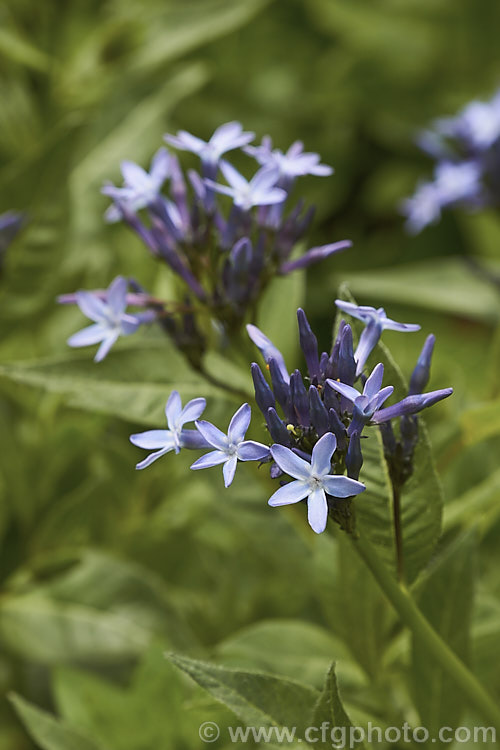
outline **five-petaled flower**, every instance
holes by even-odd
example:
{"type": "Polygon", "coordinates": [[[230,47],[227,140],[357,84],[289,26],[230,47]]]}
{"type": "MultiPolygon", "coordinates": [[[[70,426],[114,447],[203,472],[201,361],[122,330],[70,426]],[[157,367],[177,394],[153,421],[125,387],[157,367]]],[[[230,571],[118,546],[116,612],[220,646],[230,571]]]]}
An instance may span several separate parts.
{"type": "Polygon", "coordinates": [[[226,488],[232,483],[235,473],[238,459],[242,461],[264,460],[269,457],[269,448],[261,443],[244,439],[250,423],[251,411],[249,404],[245,403],[239,408],[230,421],[227,435],[222,432],[208,421],[200,420],[195,422],[197,428],[206,441],[215,449],[201,457],[191,465],[191,469],[201,469],[223,464],[223,475],[226,488]]]}
{"type": "Polygon", "coordinates": [[[255,206],[269,205],[283,202],[287,196],[286,191],[276,186],[279,175],[277,168],[261,167],[249,182],[228,162],[222,161],[220,165],[221,170],[228,183],[229,187],[206,179],[206,183],[216,191],[231,197],[235,206],[244,211],[248,211],[255,206]]]}
{"type": "Polygon", "coordinates": [[[206,401],[203,397],[190,400],[183,408],[179,392],[174,390],[168,399],[165,410],[168,426],[168,430],[155,429],[131,435],[129,439],[135,445],[141,448],[155,451],[136,465],[136,469],[143,469],[159,458],[172,450],[179,454],[181,448],[200,449],[209,447],[208,443],[196,429],[184,429],[184,424],[197,420],[205,409],[206,401]]]}
{"type": "Polygon", "coordinates": [[[116,222],[122,219],[122,208],[130,212],[134,212],[152,205],[158,198],[164,182],[170,174],[170,156],[165,148],[160,148],[154,156],[151,163],[150,171],[148,172],[138,165],[130,161],[122,161],[120,166],[124,182],[123,187],[117,187],[111,184],[107,184],[101,189],[102,193],[112,198],[116,202],[107,209],[105,217],[108,222],[116,222]]]}
{"type": "Polygon", "coordinates": [[[299,141],[294,142],[285,153],[279,149],[272,149],[271,140],[269,137],[264,137],[260,146],[247,146],[244,151],[255,158],[261,166],[274,167],[278,169],[280,177],[287,179],[293,179],[298,176],[310,175],[319,176],[328,176],[333,173],[333,169],[329,166],[320,163],[320,156],[316,153],[303,152],[303,143],[299,141]]]}
{"type": "Polygon", "coordinates": [[[363,428],[372,418],[376,412],[393,392],[394,390],[393,386],[388,386],[381,388],[383,379],[384,369],[383,364],[379,363],[374,369],[366,381],[362,393],[353,387],[332,379],[327,380],[328,385],[334,389],[347,399],[353,404],[353,414],[352,421],[348,430],[348,435],[352,435],[355,432],[361,433],[363,428]]]}
{"type": "Polygon", "coordinates": [[[336,302],[337,307],[351,316],[361,320],[366,326],[360,337],[355,354],[355,358],[357,365],[356,375],[360,375],[368,358],[380,339],[382,332],[386,329],[405,332],[412,332],[420,330],[420,325],[400,323],[388,318],[384,308],[376,308],[369,306],[358,306],[352,303],[337,299],[336,302]]]}
{"type": "Polygon", "coordinates": [[[183,130],[178,131],[177,135],[166,135],[165,140],[168,144],[173,146],[178,149],[191,152],[199,156],[205,166],[209,167],[218,165],[220,159],[223,154],[238,148],[245,146],[252,141],[255,136],[254,132],[245,132],[239,122],[233,121],[224,124],[217,128],[211,137],[207,142],[183,130]]]}
{"type": "Polygon", "coordinates": [[[294,478],[292,482],[285,484],[276,491],[268,501],[271,506],[278,506],[295,503],[307,498],[308,514],[308,520],[311,527],[318,534],[325,530],[328,514],[328,504],[326,495],[341,498],[347,498],[358,494],[365,490],[365,486],[360,482],[341,475],[331,474],[331,460],[337,444],[335,436],[330,432],[323,435],[313,448],[311,463],[301,458],[288,448],[282,445],[276,444],[271,447],[271,453],[274,460],[282,471],[294,478]]]}
{"type": "Polygon", "coordinates": [[[72,335],[67,342],[71,347],[80,347],[92,345],[97,343],[101,344],[94,358],[96,362],[102,361],[120,335],[129,335],[135,332],[141,323],[141,315],[132,315],[125,312],[127,305],[127,280],[119,275],[109,286],[103,299],[95,293],[86,291],[78,291],[75,295],[75,299],[81,311],[95,323],[72,335]]]}

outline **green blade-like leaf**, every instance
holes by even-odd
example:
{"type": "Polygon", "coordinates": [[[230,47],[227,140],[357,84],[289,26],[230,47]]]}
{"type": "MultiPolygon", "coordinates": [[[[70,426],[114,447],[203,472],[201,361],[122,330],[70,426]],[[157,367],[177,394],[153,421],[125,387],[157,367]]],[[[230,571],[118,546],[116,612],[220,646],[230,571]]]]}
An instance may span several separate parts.
{"type": "MultiPolygon", "coordinates": [[[[469,661],[471,615],[473,603],[476,540],[473,533],[456,539],[436,561],[422,585],[419,598],[419,606],[431,624],[446,642],[465,663],[469,661]]],[[[441,726],[458,726],[465,707],[462,693],[450,678],[418,639],[413,639],[413,684],[416,703],[422,723],[435,736],[441,726]]]]}
{"type": "Polygon", "coordinates": [[[167,658],[174,664],[188,674],[191,678],[232,711],[247,725],[257,727],[296,727],[299,733],[303,732],[308,725],[308,719],[318,698],[318,691],[301,683],[262,673],[227,669],[210,663],[198,661],[176,654],[167,654],[167,658]]]}
{"type": "Polygon", "coordinates": [[[335,669],[335,662],[333,662],[327,674],[323,690],[314,709],[310,723],[311,727],[320,728],[325,724],[329,727],[325,742],[322,742],[319,734],[315,733],[313,739],[319,741],[316,747],[323,748],[331,748],[335,743],[354,748],[364,747],[363,741],[357,739],[358,735],[344,707],[339,693],[335,669]]]}
{"type": "Polygon", "coordinates": [[[99,745],[65,723],[46,712],[31,704],[20,696],[13,694],[10,699],[19,717],[33,739],[42,750],[103,750],[99,745]]]}

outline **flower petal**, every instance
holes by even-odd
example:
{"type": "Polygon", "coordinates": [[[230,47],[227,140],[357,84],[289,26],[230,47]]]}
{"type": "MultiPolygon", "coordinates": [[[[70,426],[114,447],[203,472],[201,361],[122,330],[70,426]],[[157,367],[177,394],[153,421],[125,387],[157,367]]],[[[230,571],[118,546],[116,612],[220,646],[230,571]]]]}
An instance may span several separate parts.
{"type": "Polygon", "coordinates": [[[345,397],[350,401],[354,403],[355,400],[361,396],[360,392],[351,386],[332,379],[327,379],[326,382],[329,386],[338,392],[345,397]]]}
{"type": "Polygon", "coordinates": [[[331,470],[331,458],[336,449],[337,441],[335,436],[332,432],[327,432],[321,437],[315,445],[312,452],[311,472],[317,476],[322,476],[330,474],[331,470]]]}
{"type": "Polygon", "coordinates": [[[268,364],[270,359],[274,359],[283,378],[286,383],[290,383],[290,377],[282,354],[267,336],[264,335],[261,330],[254,325],[250,324],[246,326],[249,337],[258,348],[267,364],[268,364]]]}
{"type": "Polygon", "coordinates": [[[94,293],[86,291],[78,291],[75,295],[75,299],[78,306],[85,316],[97,323],[101,322],[107,318],[107,305],[94,293]]]}
{"type": "Polygon", "coordinates": [[[325,493],[322,489],[317,489],[310,493],[307,504],[308,506],[308,520],[309,524],[315,533],[322,533],[326,527],[328,515],[328,508],[325,493]]]}
{"type": "Polygon", "coordinates": [[[203,420],[197,420],[195,423],[196,427],[202,435],[212,446],[221,451],[227,456],[227,452],[228,440],[226,435],[210,422],[203,420]]]}
{"type": "Polygon", "coordinates": [[[190,400],[182,410],[179,416],[180,425],[197,420],[203,412],[206,406],[206,399],[201,397],[190,400]]]}
{"type": "Polygon", "coordinates": [[[123,313],[127,305],[126,298],[128,282],[123,276],[118,276],[111,283],[107,291],[107,302],[113,313],[118,316],[123,313]]]}
{"type": "Polygon", "coordinates": [[[153,453],[148,456],[142,461],[137,464],[135,468],[139,470],[145,468],[155,461],[159,458],[172,450],[172,448],[168,447],[153,453]]]}
{"type": "Polygon", "coordinates": [[[363,395],[364,395],[371,399],[380,391],[382,385],[384,372],[384,366],[382,363],[378,363],[366,381],[363,391],[363,395]]]}
{"type": "Polygon", "coordinates": [[[237,465],[237,456],[235,455],[229,458],[223,465],[223,473],[225,488],[229,487],[232,482],[234,478],[237,465]]]}
{"type": "Polygon", "coordinates": [[[162,449],[170,447],[174,448],[174,440],[170,430],[151,430],[130,435],[129,439],[131,443],[141,448],[154,450],[157,449],[162,449]]]}
{"type": "Polygon", "coordinates": [[[237,455],[240,460],[244,461],[263,460],[269,457],[270,452],[269,447],[254,441],[244,441],[237,447],[237,455]]]}
{"type": "Polygon", "coordinates": [[[119,336],[119,330],[113,330],[108,333],[106,337],[102,342],[94,358],[94,361],[99,362],[103,360],[107,355],[119,336]]]}
{"type": "Polygon", "coordinates": [[[226,161],[221,161],[220,166],[221,170],[225,178],[232,188],[239,192],[242,191],[247,191],[249,183],[247,181],[230,163],[226,161]]]}
{"type": "Polygon", "coordinates": [[[360,375],[365,365],[368,358],[380,339],[383,329],[381,324],[376,318],[368,322],[359,339],[355,354],[355,358],[357,365],[356,374],[360,375]]]}
{"type": "Polygon", "coordinates": [[[169,428],[173,431],[177,430],[180,427],[179,420],[182,410],[182,404],[180,395],[178,391],[174,390],[170,395],[166,403],[165,412],[169,428]]]}
{"type": "Polygon", "coordinates": [[[271,497],[267,503],[273,507],[296,503],[306,498],[309,492],[308,484],[299,480],[295,480],[279,488],[271,497]]]}
{"type": "Polygon", "coordinates": [[[326,492],[333,497],[345,498],[359,494],[365,490],[365,485],[358,481],[341,475],[330,475],[323,478],[322,484],[326,492]]]}
{"type": "Polygon", "coordinates": [[[200,469],[209,468],[218,465],[227,461],[227,454],[217,450],[216,451],[212,451],[202,456],[193,463],[190,468],[195,470],[200,469]]]}
{"type": "Polygon", "coordinates": [[[230,443],[237,444],[243,441],[251,420],[251,409],[248,403],[244,403],[235,413],[230,422],[227,436],[230,443]]]}
{"type": "Polygon", "coordinates": [[[80,347],[92,345],[101,342],[108,334],[108,330],[98,323],[95,323],[73,334],[67,341],[68,345],[72,347],[80,347]]]}
{"type": "Polygon", "coordinates": [[[303,480],[309,479],[311,472],[311,465],[306,461],[295,454],[290,449],[278,444],[274,444],[270,449],[273,458],[279,467],[286,473],[296,479],[303,480]]]}

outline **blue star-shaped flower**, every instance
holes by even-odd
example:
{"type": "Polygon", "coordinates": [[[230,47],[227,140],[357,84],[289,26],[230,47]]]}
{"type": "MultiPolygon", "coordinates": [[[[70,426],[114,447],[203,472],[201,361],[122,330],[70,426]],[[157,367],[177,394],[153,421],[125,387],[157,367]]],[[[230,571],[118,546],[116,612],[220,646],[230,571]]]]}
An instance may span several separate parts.
{"type": "Polygon", "coordinates": [[[160,457],[173,450],[178,454],[181,448],[200,449],[210,446],[198,431],[183,429],[185,423],[197,421],[206,407],[206,400],[202,398],[196,398],[189,401],[183,409],[179,392],[174,390],[168,399],[165,410],[169,430],[151,430],[131,435],[129,439],[135,445],[141,448],[155,451],[136,465],[136,469],[144,469],[160,457]]]}
{"type": "Polygon", "coordinates": [[[244,461],[263,460],[269,457],[269,448],[261,443],[244,439],[250,423],[251,411],[249,404],[243,404],[237,411],[232,418],[226,435],[211,423],[203,420],[196,421],[196,426],[203,437],[215,450],[204,455],[191,465],[191,469],[201,469],[223,464],[223,474],[226,488],[232,483],[235,473],[238,460],[244,461]]]}
{"type": "Polygon", "coordinates": [[[235,205],[243,211],[248,211],[255,206],[270,205],[283,202],[287,196],[286,191],[276,186],[279,174],[275,168],[262,167],[248,182],[229,162],[222,161],[220,165],[221,170],[230,186],[222,185],[211,180],[206,180],[207,184],[216,191],[231,197],[235,205]]]}
{"type": "Polygon", "coordinates": [[[328,514],[327,494],[334,497],[344,498],[356,495],[364,491],[365,487],[362,483],[344,476],[331,474],[331,459],[336,448],[337,442],[335,436],[329,432],[322,436],[313,449],[311,463],[301,458],[288,448],[278,444],[271,446],[271,453],[274,460],[281,470],[296,480],[279,488],[268,501],[271,506],[278,506],[296,503],[307,498],[309,524],[316,533],[320,533],[325,530],[328,514]]]}
{"type": "Polygon", "coordinates": [[[183,130],[178,131],[177,135],[165,135],[165,140],[168,144],[173,146],[178,149],[192,152],[200,157],[203,163],[209,166],[217,165],[222,155],[227,152],[246,145],[256,136],[253,132],[244,132],[242,126],[239,122],[233,121],[219,126],[214,132],[209,141],[205,141],[183,130]]]}
{"type": "Polygon", "coordinates": [[[361,374],[366,361],[378,342],[382,333],[386,329],[407,332],[412,332],[420,330],[420,325],[400,323],[388,318],[383,307],[376,309],[370,306],[360,306],[341,300],[336,300],[337,307],[351,316],[360,320],[364,323],[366,327],[360,337],[355,354],[355,358],[357,363],[357,375],[361,374]]]}
{"type": "Polygon", "coordinates": [[[348,436],[355,432],[361,433],[364,426],[371,420],[375,413],[392,393],[394,389],[392,385],[381,389],[384,371],[384,367],[381,363],[376,366],[371,374],[367,379],[362,393],[353,387],[332,379],[327,379],[328,385],[350,401],[353,405],[353,418],[348,431],[348,436]]]}
{"type": "Polygon", "coordinates": [[[127,306],[127,280],[120,276],[113,280],[106,292],[104,299],[92,292],[86,291],[78,291],[75,295],[75,300],[83,314],[95,322],[93,324],[72,335],[68,340],[68,345],[72,347],[80,347],[92,345],[97,343],[101,344],[94,359],[97,362],[103,360],[119,336],[133,334],[142,322],[140,316],[124,313],[127,306]]]}
{"type": "Polygon", "coordinates": [[[170,156],[165,148],[160,148],[154,156],[151,163],[150,171],[148,172],[134,162],[126,161],[121,161],[121,170],[124,180],[124,184],[121,188],[110,184],[106,185],[101,189],[102,193],[112,198],[116,203],[107,209],[105,217],[108,222],[116,222],[121,220],[122,214],[120,207],[134,213],[153,204],[157,199],[164,182],[170,174],[170,156]]]}
{"type": "Polygon", "coordinates": [[[298,141],[294,142],[285,153],[279,149],[272,149],[272,143],[270,137],[262,138],[262,142],[260,146],[248,146],[244,149],[246,153],[254,157],[262,166],[273,167],[278,169],[280,177],[289,179],[293,179],[298,176],[310,175],[321,176],[328,176],[333,173],[333,169],[329,166],[320,163],[320,156],[315,153],[304,152],[304,147],[302,142],[298,141]]]}

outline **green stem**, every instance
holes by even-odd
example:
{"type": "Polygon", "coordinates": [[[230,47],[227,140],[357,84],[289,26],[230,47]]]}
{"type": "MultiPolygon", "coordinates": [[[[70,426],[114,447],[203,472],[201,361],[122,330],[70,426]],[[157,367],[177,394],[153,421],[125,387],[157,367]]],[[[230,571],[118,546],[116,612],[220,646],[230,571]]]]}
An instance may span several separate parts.
{"type": "Polygon", "coordinates": [[[500,732],[500,709],[473,674],[447,645],[429,623],[420,610],[404,585],[397,583],[391,572],[379,557],[375,549],[367,539],[360,535],[356,538],[352,537],[355,548],[370,570],[385,595],[399,615],[401,620],[422,643],[426,645],[428,652],[432,655],[445,671],[463,691],[470,701],[470,705],[475,707],[480,715],[493,724],[496,729],[500,732]]]}

